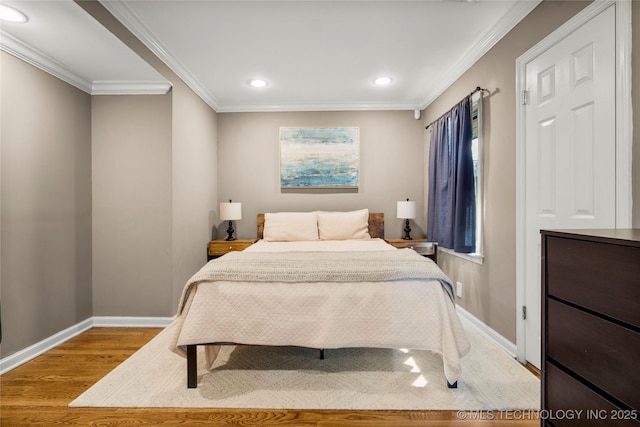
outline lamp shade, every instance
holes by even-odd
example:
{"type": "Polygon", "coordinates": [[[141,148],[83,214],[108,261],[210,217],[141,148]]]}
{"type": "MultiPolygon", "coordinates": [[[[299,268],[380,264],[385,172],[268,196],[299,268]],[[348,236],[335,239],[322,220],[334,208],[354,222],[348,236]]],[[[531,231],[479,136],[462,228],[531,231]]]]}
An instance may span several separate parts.
{"type": "Polygon", "coordinates": [[[414,219],[416,216],[416,209],[415,202],[407,200],[408,201],[397,201],[397,218],[406,219],[414,219]]]}
{"type": "Polygon", "coordinates": [[[237,202],[233,202],[229,201],[230,202],[226,202],[220,203],[220,220],[238,220],[242,219],[241,208],[241,203],[237,202]]]}

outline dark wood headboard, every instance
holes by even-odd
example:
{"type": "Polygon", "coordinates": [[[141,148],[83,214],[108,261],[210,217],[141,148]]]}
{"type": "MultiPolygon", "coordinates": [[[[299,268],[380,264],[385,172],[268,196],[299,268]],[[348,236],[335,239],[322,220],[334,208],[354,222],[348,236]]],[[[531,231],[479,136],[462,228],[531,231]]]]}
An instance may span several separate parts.
{"type": "MultiPolygon", "coordinates": [[[[369,233],[372,238],[384,238],[384,213],[369,213],[369,233]]],[[[262,240],[264,231],[264,221],[265,223],[264,213],[259,213],[257,216],[257,238],[262,240]]]]}

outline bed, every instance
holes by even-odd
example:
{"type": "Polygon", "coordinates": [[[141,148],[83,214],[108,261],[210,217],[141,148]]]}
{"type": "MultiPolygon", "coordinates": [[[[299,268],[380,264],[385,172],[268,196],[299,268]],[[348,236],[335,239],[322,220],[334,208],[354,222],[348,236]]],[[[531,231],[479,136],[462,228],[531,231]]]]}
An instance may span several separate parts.
{"type": "Polygon", "coordinates": [[[187,387],[197,388],[197,346],[204,345],[207,366],[211,367],[221,345],[229,344],[309,347],[322,350],[350,347],[397,348],[423,349],[441,354],[448,387],[455,388],[461,374],[460,359],[469,351],[470,346],[455,310],[455,301],[450,279],[429,259],[421,256],[411,249],[397,249],[384,241],[384,215],[363,210],[347,212],[283,212],[258,215],[258,242],[241,252],[232,252],[210,261],[188,281],[183,290],[177,314],[170,327],[172,336],[171,350],[187,359],[187,387]]]}

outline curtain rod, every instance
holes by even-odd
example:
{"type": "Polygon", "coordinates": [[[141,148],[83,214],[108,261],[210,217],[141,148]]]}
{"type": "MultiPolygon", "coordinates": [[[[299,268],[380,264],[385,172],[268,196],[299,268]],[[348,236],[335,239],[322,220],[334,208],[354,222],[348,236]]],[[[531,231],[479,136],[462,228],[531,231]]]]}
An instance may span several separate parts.
{"type": "MultiPolygon", "coordinates": [[[[460,101],[459,102],[463,101],[467,97],[471,96],[477,92],[489,92],[489,90],[482,88],[479,85],[476,89],[471,92],[468,96],[464,98],[460,101]]],[[[437,119],[428,124],[425,128],[426,130],[430,127],[437,121],[452,110],[452,109],[456,107],[454,106],[443,114],[437,119]]]]}

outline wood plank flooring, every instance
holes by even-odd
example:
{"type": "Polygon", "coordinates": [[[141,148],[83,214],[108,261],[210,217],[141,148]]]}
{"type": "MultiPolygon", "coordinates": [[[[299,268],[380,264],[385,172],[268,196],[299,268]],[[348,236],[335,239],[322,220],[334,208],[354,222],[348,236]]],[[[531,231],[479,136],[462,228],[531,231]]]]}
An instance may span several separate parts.
{"type": "Polygon", "coordinates": [[[114,409],[110,408],[68,408],[69,403],[159,333],[161,329],[133,328],[93,328],[0,377],[0,425],[9,427],[32,426],[176,426],[297,426],[330,427],[394,427],[398,426],[419,427],[471,426],[524,427],[540,426],[539,420],[530,418],[532,413],[464,412],[464,420],[454,411],[337,411],[191,409],[169,408],[114,409]]]}

